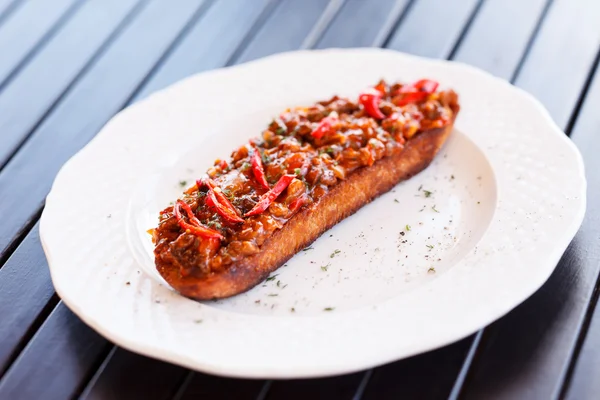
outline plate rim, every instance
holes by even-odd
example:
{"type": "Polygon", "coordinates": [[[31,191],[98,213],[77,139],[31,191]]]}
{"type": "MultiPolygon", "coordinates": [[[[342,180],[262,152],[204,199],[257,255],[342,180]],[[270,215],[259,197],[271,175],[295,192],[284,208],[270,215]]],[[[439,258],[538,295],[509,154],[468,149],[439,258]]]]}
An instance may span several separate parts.
{"type": "MultiPolygon", "coordinates": [[[[46,205],[40,220],[40,238],[50,269],[52,280],[57,293],[68,307],[87,324],[104,336],[123,347],[133,351],[194,369],[224,376],[250,378],[306,378],[328,376],[354,372],[431,350],[452,343],[470,335],[481,328],[482,323],[470,329],[462,329],[463,334],[443,343],[416,348],[412,353],[403,351],[401,357],[391,351],[389,357],[363,357],[364,362],[359,365],[343,366],[339,364],[337,369],[327,366],[323,369],[315,368],[282,368],[278,370],[258,370],[250,371],[245,367],[238,369],[229,365],[224,366],[217,363],[199,362],[195,357],[187,357],[163,351],[159,347],[146,345],[132,340],[117,330],[109,329],[80,306],[78,302],[56,277],[56,262],[52,258],[52,250],[47,240],[52,230],[48,223],[48,216],[54,209],[55,185],[76,160],[92,147],[98,138],[116,116],[85,147],[67,161],[60,170],[48,195],[46,205]]],[[[537,280],[529,283],[529,290],[524,290],[518,301],[514,301],[512,306],[494,314],[484,325],[501,318],[530,296],[544,284],[555,269],[560,258],[580,227],[585,214],[587,184],[583,159],[578,149],[556,124],[544,106],[529,93],[505,81],[475,67],[458,62],[420,57],[385,49],[362,48],[342,49],[304,50],[281,53],[238,65],[205,72],[189,77],[155,93],[119,113],[131,112],[131,109],[142,107],[153,99],[167,91],[174,90],[178,87],[186,85],[188,81],[198,75],[208,76],[221,74],[225,71],[234,71],[288,57],[301,57],[305,55],[366,52],[364,53],[393,53],[410,60],[459,68],[495,81],[532,104],[548,126],[569,148],[569,154],[575,157],[581,185],[579,194],[580,198],[579,208],[568,226],[556,240],[553,252],[546,257],[553,260],[554,267],[543,269],[547,274],[539,275],[537,280]]]]}

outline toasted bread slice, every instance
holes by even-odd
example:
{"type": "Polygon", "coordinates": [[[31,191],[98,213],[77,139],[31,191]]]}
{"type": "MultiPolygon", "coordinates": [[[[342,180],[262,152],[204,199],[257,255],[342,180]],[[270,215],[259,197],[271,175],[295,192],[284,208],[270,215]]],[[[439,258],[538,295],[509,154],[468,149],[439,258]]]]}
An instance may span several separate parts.
{"type": "MultiPolygon", "coordinates": [[[[390,190],[397,184],[417,174],[429,165],[452,131],[454,120],[446,126],[420,132],[406,144],[402,151],[378,161],[371,166],[360,168],[354,171],[344,180],[335,185],[330,191],[316,202],[297,213],[261,245],[259,252],[234,263],[224,270],[201,277],[192,275],[184,276],[180,273],[179,268],[157,257],[156,262],[158,271],[169,284],[184,296],[200,300],[205,300],[229,297],[247,291],[265,279],[299,251],[312,243],[322,234],[343,219],[358,211],[361,207],[390,190]]],[[[454,110],[454,118],[458,112],[458,104],[454,110]]]]}

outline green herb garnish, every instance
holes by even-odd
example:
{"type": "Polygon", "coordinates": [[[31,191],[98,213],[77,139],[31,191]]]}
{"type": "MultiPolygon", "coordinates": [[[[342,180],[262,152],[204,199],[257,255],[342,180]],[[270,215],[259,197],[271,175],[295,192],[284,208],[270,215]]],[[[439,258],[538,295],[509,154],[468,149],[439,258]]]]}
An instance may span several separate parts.
{"type": "Polygon", "coordinates": [[[436,272],[435,268],[431,267],[430,267],[427,272],[430,273],[436,273],[436,272]]]}
{"type": "Polygon", "coordinates": [[[394,199],[395,204],[396,203],[399,203],[398,199],[394,199]]]}
{"type": "Polygon", "coordinates": [[[308,251],[314,249],[312,248],[314,247],[310,246],[305,248],[301,251],[308,251]]]}
{"type": "Polygon", "coordinates": [[[301,169],[299,168],[295,168],[294,171],[295,175],[300,176],[301,174],[301,169]]]}
{"type": "Polygon", "coordinates": [[[274,297],[278,296],[278,294],[272,293],[267,295],[270,297],[274,297]]]}
{"type": "Polygon", "coordinates": [[[261,155],[262,160],[263,164],[267,164],[271,162],[269,155],[263,152],[261,155]]]}
{"type": "Polygon", "coordinates": [[[439,213],[439,210],[437,210],[435,205],[431,207],[434,212],[439,213]]]}
{"type": "Polygon", "coordinates": [[[241,167],[240,169],[242,172],[248,170],[250,167],[251,166],[250,163],[246,162],[244,162],[241,167]]]}
{"type": "Polygon", "coordinates": [[[216,221],[210,221],[206,224],[210,227],[217,229],[222,229],[222,224],[216,221]]]}
{"type": "Polygon", "coordinates": [[[281,127],[279,127],[276,131],[277,134],[280,135],[284,135],[286,133],[286,129],[281,127]]]}
{"type": "Polygon", "coordinates": [[[432,194],[434,192],[432,192],[428,190],[423,190],[423,192],[426,198],[429,198],[432,194]]]}
{"type": "Polygon", "coordinates": [[[333,258],[342,251],[338,250],[340,249],[335,249],[333,253],[331,253],[330,258],[333,258]]]}
{"type": "Polygon", "coordinates": [[[326,272],[327,271],[329,266],[330,266],[330,263],[327,263],[329,264],[320,267],[322,271],[326,272]]]}
{"type": "Polygon", "coordinates": [[[270,281],[274,280],[278,274],[274,274],[276,275],[273,275],[267,278],[266,280],[267,282],[270,281]]]}
{"type": "Polygon", "coordinates": [[[324,308],[324,311],[332,311],[335,309],[332,307],[328,307],[324,308]]]}
{"type": "Polygon", "coordinates": [[[406,232],[407,231],[410,231],[411,230],[411,226],[407,224],[405,227],[406,232]]]}
{"type": "Polygon", "coordinates": [[[435,247],[432,245],[427,245],[425,246],[431,250],[435,247]]]}
{"type": "Polygon", "coordinates": [[[185,180],[181,180],[180,179],[179,184],[181,187],[185,187],[187,185],[187,181],[185,180]]]}

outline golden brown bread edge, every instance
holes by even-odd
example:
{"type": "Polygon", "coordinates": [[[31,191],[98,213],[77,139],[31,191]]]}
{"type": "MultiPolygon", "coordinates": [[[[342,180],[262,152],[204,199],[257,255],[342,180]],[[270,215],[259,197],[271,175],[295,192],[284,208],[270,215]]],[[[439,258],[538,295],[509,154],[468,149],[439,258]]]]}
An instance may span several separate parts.
{"type": "MultiPolygon", "coordinates": [[[[226,270],[200,278],[193,276],[181,277],[177,267],[156,258],[157,270],[170,285],[184,296],[199,300],[207,300],[229,297],[247,291],[262,281],[299,251],[309,245],[330,228],[376,198],[392,189],[396,184],[413,176],[425,169],[431,162],[453,129],[453,123],[446,126],[422,132],[407,142],[405,148],[397,154],[377,161],[373,166],[360,168],[336,185],[316,203],[304,209],[294,216],[279,230],[263,243],[259,253],[245,258],[229,266],[226,270]]],[[[458,111],[458,106],[455,111],[455,116],[458,111]]]]}

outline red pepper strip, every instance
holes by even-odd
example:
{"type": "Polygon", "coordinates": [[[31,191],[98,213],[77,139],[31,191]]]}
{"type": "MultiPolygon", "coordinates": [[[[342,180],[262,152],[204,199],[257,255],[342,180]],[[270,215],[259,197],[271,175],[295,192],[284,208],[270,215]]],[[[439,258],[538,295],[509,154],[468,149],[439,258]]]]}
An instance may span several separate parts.
{"type": "Polygon", "coordinates": [[[248,212],[243,216],[246,217],[256,215],[261,213],[266,210],[277,197],[288,187],[290,183],[296,176],[287,174],[282,176],[270,191],[262,195],[256,205],[248,212]]]}
{"type": "Polygon", "coordinates": [[[386,118],[379,108],[379,104],[381,100],[382,94],[377,89],[370,88],[360,94],[359,98],[359,102],[363,107],[366,113],[372,118],[381,119],[386,118]]]}
{"type": "Polygon", "coordinates": [[[228,167],[228,165],[226,161],[224,160],[220,160],[218,164],[218,165],[223,171],[227,169],[228,167]]]}
{"type": "Polygon", "coordinates": [[[319,139],[332,130],[333,126],[340,120],[336,111],[332,112],[326,117],[321,120],[315,129],[311,132],[311,136],[315,138],[315,139],[319,139]]]}
{"type": "Polygon", "coordinates": [[[429,94],[433,93],[438,89],[439,83],[432,80],[422,79],[412,84],[403,86],[398,90],[398,94],[402,95],[402,97],[397,104],[400,106],[424,100],[429,94]]]}
{"type": "Polygon", "coordinates": [[[206,176],[204,178],[196,181],[196,185],[199,190],[206,185],[208,189],[206,204],[216,209],[217,213],[227,222],[234,223],[239,223],[244,221],[238,214],[240,214],[218,187],[214,181],[206,176]]]}
{"type": "Polygon", "coordinates": [[[223,239],[223,236],[218,232],[214,230],[208,228],[201,224],[199,220],[195,216],[188,204],[181,200],[178,200],[173,208],[174,214],[180,227],[186,231],[200,237],[207,238],[212,238],[223,239]],[[184,222],[181,212],[181,208],[183,208],[187,215],[191,223],[184,222]]]}
{"type": "Polygon", "coordinates": [[[304,205],[308,200],[309,199],[305,196],[307,195],[302,195],[291,202],[288,207],[290,211],[294,212],[304,205]]]}
{"type": "Polygon", "coordinates": [[[266,179],[263,167],[262,160],[259,150],[255,146],[251,161],[252,169],[254,176],[258,182],[261,186],[268,190],[269,189],[269,185],[266,179]]]}
{"type": "Polygon", "coordinates": [[[214,190],[210,187],[207,194],[207,204],[215,208],[217,212],[226,222],[233,223],[243,223],[244,221],[241,217],[237,215],[235,208],[223,194],[220,190],[214,190]]]}

